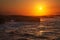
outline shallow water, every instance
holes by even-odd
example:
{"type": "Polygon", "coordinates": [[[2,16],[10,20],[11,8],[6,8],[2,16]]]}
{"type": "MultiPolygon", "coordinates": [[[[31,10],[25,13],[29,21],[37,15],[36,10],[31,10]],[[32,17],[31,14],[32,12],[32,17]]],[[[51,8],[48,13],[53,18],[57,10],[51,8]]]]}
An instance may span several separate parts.
{"type": "Polygon", "coordinates": [[[40,18],[40,22],[38,23],[39,22],[34,23],[26,22],[6,22],[5,24],[1,24],[0,27],[1,27],[0,30],[0,40],[60,40],[60,17],[55,17],[51,18],[40,18]]]}

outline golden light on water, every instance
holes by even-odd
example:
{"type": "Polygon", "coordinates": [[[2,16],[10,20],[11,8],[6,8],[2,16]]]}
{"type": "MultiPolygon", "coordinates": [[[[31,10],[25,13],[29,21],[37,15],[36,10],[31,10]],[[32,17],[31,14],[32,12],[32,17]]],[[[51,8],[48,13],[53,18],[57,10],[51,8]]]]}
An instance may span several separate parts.
{"type": "Polygon", "coordinates": [[[43,32],[45,31],[40,31],[40,35],[43,35],[43,32]]]}

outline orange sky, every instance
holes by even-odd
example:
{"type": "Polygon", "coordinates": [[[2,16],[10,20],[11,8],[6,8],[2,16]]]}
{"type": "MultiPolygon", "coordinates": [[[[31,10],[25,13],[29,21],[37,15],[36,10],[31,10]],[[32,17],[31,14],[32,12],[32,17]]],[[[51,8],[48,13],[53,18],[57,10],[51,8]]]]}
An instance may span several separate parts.
{"type": "MultiPolygon", "coordinates": [[[[0,12],[5,12],[2,14],[5,15],[3,14],[8,15],[13,15],[11,14],[16,15],[20,15],[33,16],[42,16],[39,14],[46,14],[44,15],[48,14],[50,15],[54,14],[53,15],[58,13],[56,12],[60,12],[60,0],[0,0],[0,12]],[[40,6],[42,6],[42,10],[39,10],[40,6]],[[7,13],[8,14],[5,13],[6,11],[7,13]],[[42,12],[41,13],[41,11],[42,11],[42,12]],[[8,13],[9,12],[11,13],[8,13]]],[[[0,14],[1,14],[2,13],[0,13],[0,14]]]]}

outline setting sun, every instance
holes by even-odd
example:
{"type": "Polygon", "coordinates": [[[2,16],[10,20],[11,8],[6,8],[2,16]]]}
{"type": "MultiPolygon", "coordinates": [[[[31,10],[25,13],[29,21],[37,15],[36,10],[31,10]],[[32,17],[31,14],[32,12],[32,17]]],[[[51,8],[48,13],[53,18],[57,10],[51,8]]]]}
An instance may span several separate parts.
{"type": "Polygon", "coordinates": [[[44,6],[40,6],[39,11],[38,9],[39,13],[37,13],[41,16],[47,15],[46,14],[47,8],[44,6]]]}
{"type": "Polygon", "coordinates": [[[40,7],[40,11],[41,10],[44,8],[40,7]]]}
{"type": "Polygon", "coordinates": [[[34,15],[37,16],[44,16],[48,15],[47,12],[48,14],[48,9],[46,5],[36,5],[36,6],[34,10],[34,15]]]}

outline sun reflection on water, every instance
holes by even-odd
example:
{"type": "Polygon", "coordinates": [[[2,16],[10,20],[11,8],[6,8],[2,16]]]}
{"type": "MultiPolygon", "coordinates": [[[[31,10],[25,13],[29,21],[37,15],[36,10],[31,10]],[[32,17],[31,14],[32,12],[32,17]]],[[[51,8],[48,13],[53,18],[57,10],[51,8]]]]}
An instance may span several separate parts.
{"type": "Polygon", "coordinates": [[[43,32],[41,29],[40,34],[41,35],[43,35],[44,30],[43,32]]]}

